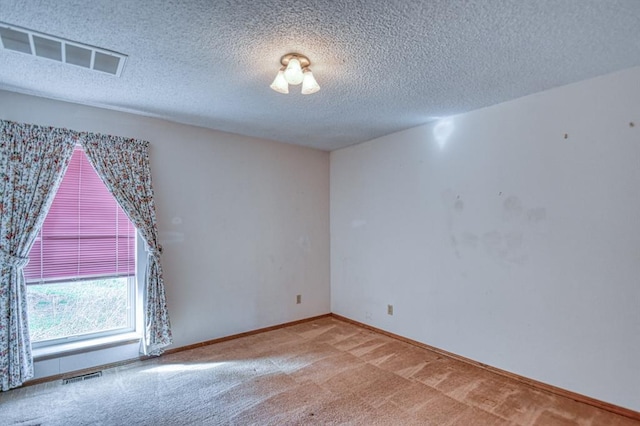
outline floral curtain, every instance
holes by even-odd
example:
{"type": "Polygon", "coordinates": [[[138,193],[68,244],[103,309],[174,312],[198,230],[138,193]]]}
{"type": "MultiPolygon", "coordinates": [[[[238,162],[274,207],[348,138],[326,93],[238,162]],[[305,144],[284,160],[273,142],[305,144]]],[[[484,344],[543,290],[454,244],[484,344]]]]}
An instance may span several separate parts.
{"type": "Polygon", "coordinates": [[[86,155],[107,187],[145,240],[148,250],[148,259],[145,277],[144,308],[144,331],[141,352],[146,355],[160,355],[164,347],[173,343],[166,303],[162,269],[160,259],[162,248],[158,242],[158,234],[148,151],[148,142],[127,138],[87,133],[83,133],[81,139],[86,155]]]}
{"type": "Polygon", "coordinates": [[[75,143],[76,134],[67,130],[17,123],[0,119],[0,390],[4,391],[20,385],[33,376],[33,364],[27,318],[26,286],[23,271],[24,266],[28,263],[28,255],[68,165],[75,143]]]}

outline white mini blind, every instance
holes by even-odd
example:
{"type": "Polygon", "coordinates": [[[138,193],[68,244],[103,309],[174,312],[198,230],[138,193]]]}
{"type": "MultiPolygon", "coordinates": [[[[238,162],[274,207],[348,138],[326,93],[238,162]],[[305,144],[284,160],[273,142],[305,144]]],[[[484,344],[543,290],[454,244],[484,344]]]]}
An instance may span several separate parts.
{"type": "Polygon", "coordinates": [[[133,276],[135,272],[135,244],[136,230],[95,171],[81,148],[76,148],[62,182],[56,194],[52,205],[29,255],[29,262],[25,269],[25,276],[28,283],[39,283],[68,281],[104,277],[133,276]]]}

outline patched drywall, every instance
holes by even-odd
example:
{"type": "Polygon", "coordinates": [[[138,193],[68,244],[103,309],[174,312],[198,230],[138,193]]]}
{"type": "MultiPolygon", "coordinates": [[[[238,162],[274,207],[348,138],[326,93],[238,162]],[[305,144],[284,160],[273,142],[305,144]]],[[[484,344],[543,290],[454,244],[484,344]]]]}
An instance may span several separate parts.
{"type": "Polygon", "coordinates": [[[626,71],[548,91],[391,135],[331,153],[331,216],[332,312],[522,375],[635,410],[640,410],[640,256],[640,67],[626,71]],[[393,317],[387,314],[387,304],[394,305],[393,317]]]}
{"type": "MultiPolygon", "coordinates": [[[[149,141],[153,182],[155,191],[160,241],[164,248],[163,263],[168,306],[173,328],[174,347],[182,346],[322,314],[329,313],[329,154],[318,150],[234,135],[160,120],[0,91],[0,115],[3,119],[132,137],[149,141]],[[296,304],[297,294],[302,294],[302,304],[296,304]]],[[[97,365],[119,360],[115,354],[93,354],[87,363],[71,362],[84,368],[89,364],[97,365]]],[[[38,375],[52,375],[65,362],[49,361],[42,364],[38,375]]],[[[132,351],[128,346],[122,357],[131,358],[132,351]]]]}

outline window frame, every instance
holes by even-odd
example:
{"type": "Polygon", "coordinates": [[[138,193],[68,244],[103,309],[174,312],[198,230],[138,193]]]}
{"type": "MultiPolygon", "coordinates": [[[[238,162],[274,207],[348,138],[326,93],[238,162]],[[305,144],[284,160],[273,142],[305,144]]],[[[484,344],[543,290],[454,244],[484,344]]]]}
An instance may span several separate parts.
{"type": "Polygon", "coordinates": [[[61,341],[64,339],[54,339],[59,341],[52,343],[53,339],[48,341],[32,342],[32,353],[34,360],[39,361],[54,359],[76,354],[81,354],[102,349],[134,343],[140,345],[144,328],[143,299],[145,288],[144,278],[148,261],[148,256],[146,244],[138,231],[136,237],[136,275],[130,278],[135,279],[135,288],[133,292],[135,297],[134,305],[135,311],[135,329],[131,331],[120,331],[104,336],[98,336],[97,333],[89,335],[85,333],[85,338],[71,341],[61,341]]]}
{"type": "MultiPolygon", "coordinates": [[[[144,321],[143,312],[144,278],[147,265],[147,257],[146,244],[136,227],[134,246],[134,255],[135,273],[130,276],[109,276],[99,277],[95,279],[123,278],[127,279],[127,326],[115,329],[85,333],[57,338],[37,341],[31,341],[34,358],[56,356],[70,351],[74,352],[88,350],[93,350],[101,346],[141,340],[144,321]]],[[[59,280],[48,282],[28,282],[25,277],[25,286],[81,282],[93,280],[89,276],[87,279],[65,280],[59,280]]],[[[80,144],[75,147],[84,150],[80,144]]]]}

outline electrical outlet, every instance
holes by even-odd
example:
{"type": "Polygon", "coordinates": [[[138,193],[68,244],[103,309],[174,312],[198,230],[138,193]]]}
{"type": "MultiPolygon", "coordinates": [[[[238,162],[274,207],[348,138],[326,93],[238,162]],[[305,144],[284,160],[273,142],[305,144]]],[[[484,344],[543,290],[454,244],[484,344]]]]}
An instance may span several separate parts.
{"type": "Polygon", "coordinates": [[[299,294],[297,295],[296,296],[296,304],[301,304],[301,295],[299,294]]]}
{"type": "Polygon", "coordinates": [[[393,305],[391,305],[389,304],[387,308],[387,314],[389,315],[393,315],[393,305]]]}

